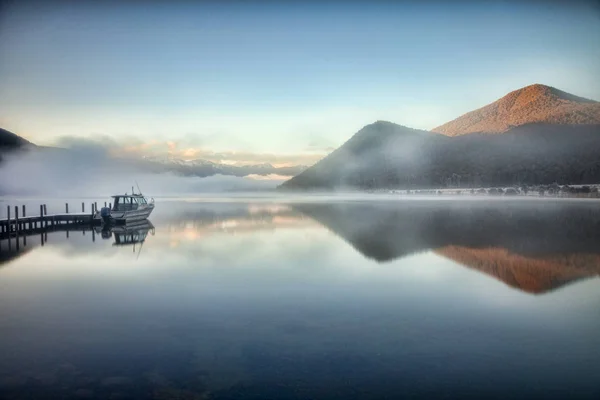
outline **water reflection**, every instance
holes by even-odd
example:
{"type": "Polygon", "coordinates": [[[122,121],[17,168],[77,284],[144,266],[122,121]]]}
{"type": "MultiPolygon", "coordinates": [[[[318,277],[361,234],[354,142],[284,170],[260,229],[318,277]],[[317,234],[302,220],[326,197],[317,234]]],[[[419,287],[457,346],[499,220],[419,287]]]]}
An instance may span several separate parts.
{"type": "MultiPolygon", "coordinates": [[[[379,202],[346,201],[279,204],[218,203],[182,203],[161,212],[158,217],[160,229],[171,236],[170,246],[175,246],[180,237],[195,238],[223,233],[238,234],[245,232],[272,231],[278,228],[300,228],[318,223],[342,238],[364,256],[379,263],[384,263],[418,253],[432,251],[463,266],[489,275],[517,289],[534,294],[548,292],[570,283],[600,275],[600,214],[595,203],[575,201],[552,202],[510,201],[490,203],[481,201],[451,202],[446,201],[404,202],[379,202]]],[[[103,239],[114,238],[114,246],[132,245],[142,244],[148,234],[155,235],[155,228],[149,220],[137,224],[103,229],[99,227],[94,228],[58,226],[53,231],[64,231],[65,239],[75,232],[88,233],[92,243],[99,234],[103,239]]],[[[47,242],[48,232],[39,234],[39,240],[22,236],[0,240],[0,266],[47,242]]],[[[90,251],[102,251],[101,247],[94,249],[89,242],[78,242],[78,246],[90,246],[90,251]]]]}
{"type": "MultiPolygon", "coordinates": [[[[113,239],[113,246],[131,246],[135,253],[137,244],[140,250],[148,234],[155,235],[155,229],[153,224],[148,220],[125,225],[109,226],[63,225],[57,225],[41,231],[36,230],[34,234],[26,231],[22,232],[3,235],[0,239],[0,266],[26,254],[38,246],[48,245],[48,233],[52,239],[59,241],[68,240],[75,234],[80,234],[84,236],[88,233],[91,243],[95,242],[98,236],[104,240],[108,240],[113,239]],[[64,235],[64,237],[58,237],[59,233],[64,235]]],[[[92,249],[89,242],[81,242],[77,241],[77,246],[89,247],[92,249]]]]}
{"type": "Polygon", "coordinates": [[[583,202],[539,202],[523,201],[486,203],[481,201],[451,202],[424,201],[399,205],[394,202],[380,203],[348,202],[340,204],[315,203],[294,205],[295,209],[319,222],[341,237],[365,256],[380,262],[385,262],[423,251],[432,250],[467,267],[489,274],[511,286],[530,293],[543,293],[575,281],[600,275],[600,214],[597,203],[583,202]]]}
{"type": "Polygon", "coordinates": [[[598,218],[594,202],[513,202],[509,203],[397,202],[192,203],[174,202],[158,206],[150,225],[123,227],[109,231],[55,232],[21,241],[18,254],[12,237],[11,252],[0,271],[0,398],[201,399],[496,398],[597,399],[600,332],[598,279],[589,279],[556,291],[563,284],[598,275],[598,218]],[[518,289],[507,288],[488,274],[518,289]]]}

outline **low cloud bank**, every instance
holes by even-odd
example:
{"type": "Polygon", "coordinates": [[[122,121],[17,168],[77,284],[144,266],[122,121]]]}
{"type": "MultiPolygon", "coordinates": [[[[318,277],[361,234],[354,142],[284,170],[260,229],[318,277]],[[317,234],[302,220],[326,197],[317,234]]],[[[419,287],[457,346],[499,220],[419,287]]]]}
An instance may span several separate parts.
{"type": "Polygon", "coordinates": [[[153,173],[146,171],[134,162],[112,158],[96,147],[81,146],[70,150],[58,149],[40,149],[6,155],[0,165],[0,195],[31,196],[37,195],[56,196],[104,196],[122,192],[131,191],[131,186],[137,182],[144,193],[150,196],[161,196],[213,192],[271,190],[283,181],[277,179],[261,180],[231,176],[216,175],[204,178],[179,176],[172,173],[153,173]]]}

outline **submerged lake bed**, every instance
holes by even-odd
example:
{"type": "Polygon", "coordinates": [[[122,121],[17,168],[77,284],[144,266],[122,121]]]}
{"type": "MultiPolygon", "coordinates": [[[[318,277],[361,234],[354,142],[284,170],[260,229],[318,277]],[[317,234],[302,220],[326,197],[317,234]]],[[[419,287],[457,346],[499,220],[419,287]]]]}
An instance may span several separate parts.
{"type": "Polygon", "coordinates": [[[195,399],[499,398],[598,399],[600,394],[600,202],[592,200],[542,199],[489,200],[475,199],[399,199],[388,196],[270,196],[158,199],[149,223],[115,230],[64,231],[0,240],[0,398],[195,399]]]}

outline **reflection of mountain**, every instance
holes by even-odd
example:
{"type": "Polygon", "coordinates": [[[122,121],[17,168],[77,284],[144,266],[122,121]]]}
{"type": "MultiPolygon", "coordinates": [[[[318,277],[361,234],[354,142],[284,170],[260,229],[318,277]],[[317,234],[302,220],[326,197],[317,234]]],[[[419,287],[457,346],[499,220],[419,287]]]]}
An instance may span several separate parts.
{"type": "Polygon", "coordinates": [[[544,257],[526,257],[512,253],[502,248],[488,248],[480,249],[452,246],[436,249],[436,253],[468,267],[488,274],[497,278],[510,286],[532,293],[543,293],[578,280],[600,275],[600,254],[582,254],[552,255],[544,257]]]}
{"type": "Polygon", "coordinates": [[[472,268],[494,276],[510,285],[529,292],[538,293],[554,289],[567,283],[584,278],[600,275],[600,214],[597,210],[597,203],[577,202],[549,202],[523,201],[486,203],[482,201],[453,202],[435,201],[414,202],[410,201],[396,202],[319,204],[294,205],[296,209],[318,221],[343,238],[365,256],[383,262],[421,251],[435,249],[439,254],[472,268]]]}

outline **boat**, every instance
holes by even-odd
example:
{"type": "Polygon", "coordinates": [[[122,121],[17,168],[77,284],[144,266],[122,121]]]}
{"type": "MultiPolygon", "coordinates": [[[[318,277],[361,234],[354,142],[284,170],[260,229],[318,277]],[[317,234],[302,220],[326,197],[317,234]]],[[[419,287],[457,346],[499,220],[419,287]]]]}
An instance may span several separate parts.
{"type": "Polygon", "coordinates": [[[132,190],[132,194],[117,195],[111,196],[113,200],[111,207],[103,207],[100,211],[96,213],[96,218],[100,218],[105,224],[120,224],[146,220],[150,215],[154,208],[154,198],[148,199],[141,193],[136,193],[132,190]]]}

